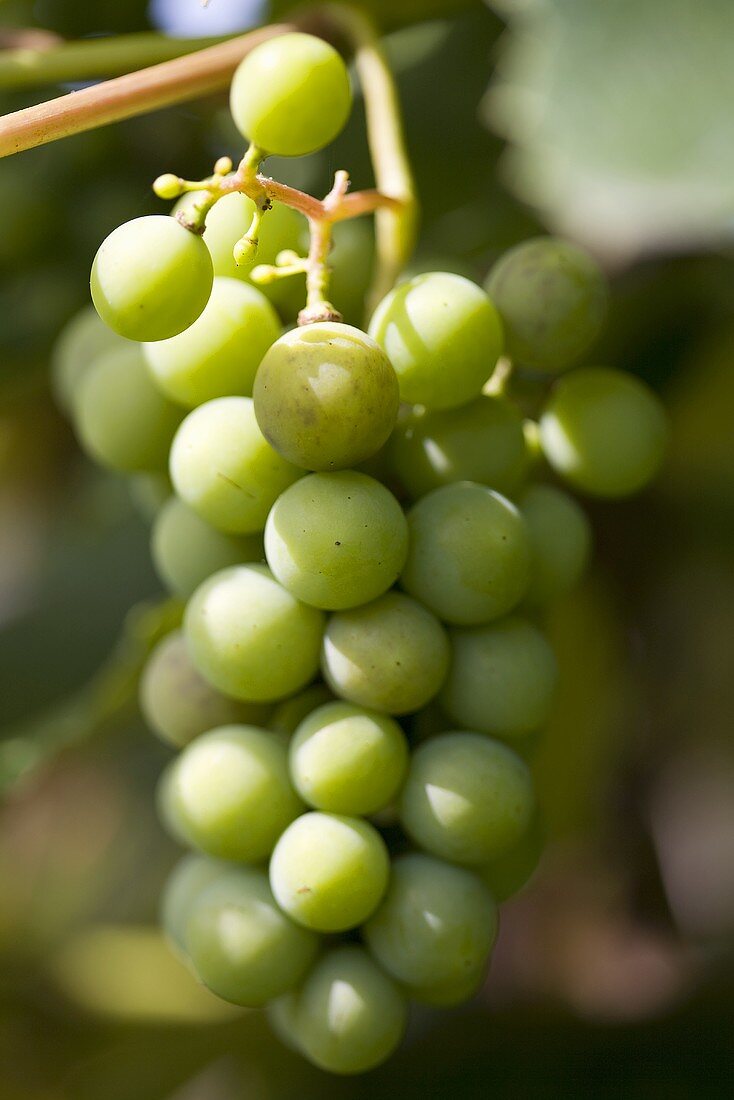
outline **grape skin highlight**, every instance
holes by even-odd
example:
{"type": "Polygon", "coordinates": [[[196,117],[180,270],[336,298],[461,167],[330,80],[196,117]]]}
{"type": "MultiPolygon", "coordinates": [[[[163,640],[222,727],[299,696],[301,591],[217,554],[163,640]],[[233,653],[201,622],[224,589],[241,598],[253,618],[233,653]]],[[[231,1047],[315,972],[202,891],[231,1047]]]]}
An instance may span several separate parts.
{"type": "Polygon", "coordinates": [[[450,732],[423,743],[413,753],[400,805],[400,817],[406,831],[421,848],[442,859],[467,865],[482,865],[511,849],[529,828],[534,807],[532,781],[525,762],[504,745],[481,734],[468,732],[450,732]]]}
{"type": "Polygon", "coordinates": [[[209,253],[202,239],[166,215],[150,215],[129,221],[115,229],[104,241],[96,254],[91,271],[91,292],[94,305],[103,321],[119,335],[138,341],[156,341],[172,337],[189,327],[202,312],[210,296],[213,280],[213,269],[209,253]]]}
{"type": "Polygon", "coordinates": [[[356,471],[311,474],[296,482],[280,496],[269,513],[265,531],[265,550],[269,566],[280,583],[305,603],[328,610],[334,610],[358,606],[378,597],[396,581],[405,562],[408,548],[407,522],[399,504],[389,491],[376,480],[356,471]]]}
{"type": "Polygon", "coordinates": [[[324,678],[335,693],[356,704],[397,715],[415,712],[437,694],[446,675],[449,659],[449,647],[446,632],[432,613],[415,600],[396,592],[389,592],[371,603],[355,609],[336,613],[330,617],[323,640],[322,667],[324,678]]]}
{"type": "Polygon", "coordinates": [[[235,124],[244,137],[268,153],[283,156],[300,156],[317,151],[332,141],[343,128],[350,113],[352,98],[349,77],[345,64],[334,48],[320,38],[302,33],[290,33],[260,44],[241,62],[233,78],[230,96],[230,107],[235,124]]]}
{"type": "Polygon", "coordinates": [[[339,932],[358,926],[374,911],[387,887],[390,866],[388,852],[380,835],[372,825],[356,817],[328,814],[314,811],[297,818],[280,837],[270,861],[270,883],[278,905],[297,923],[320,932],[339,932]]]}
{"type": "Polygon", "coordinates": [[[502,349],[502,328],[497,310],[483,290],[464,277],[449,273],[433,272],[416,277],[395,287],[378,306],[369,324],[369,334],[383,347],[394,367],[399,381],[401,399],[406,402],[423,405],[430,409],[445,409],[459,406],[479,395],[484,384],[492,373],[502,349]]]}
{"type": "Polygon", "coordinates": [[[299,602],[276,582],[265,565],[249,564],[223,570],[215,574],[200,586],[189,601],[184,618],[184,630],[193,662],[208,681],[225,693],[250,702],[276,701],[296,692],[315,678],[325,618],[321,612],[299,602]]]}
{"type": "Polygon", "coordinates": [[[250,398],[233,396],[215,399],[193,410],[184,420],[175,436],[170,455],[170,475],[178,496],[205,520],[218,530],[234,534],[251,534],[263,530],[268,513],[278,496],[301,475],[301,471],[289,463],[270,446],[257,425],[253,403],[250,398]]]}

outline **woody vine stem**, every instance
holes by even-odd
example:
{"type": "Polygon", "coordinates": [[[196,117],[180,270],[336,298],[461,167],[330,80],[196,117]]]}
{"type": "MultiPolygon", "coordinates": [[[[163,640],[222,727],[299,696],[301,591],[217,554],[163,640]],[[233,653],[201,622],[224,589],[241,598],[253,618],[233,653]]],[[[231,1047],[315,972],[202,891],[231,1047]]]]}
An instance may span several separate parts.
{"type": "MultiPolygon", "coordinates": [[[[371,20],[358,11],[336,4],[313,7],[291,23],[265,27],[221,43],[23,110],[0,119],[0,157],[70,135],[226,88],[236,66],[252,49],[266,39],[300,28],[335,41],[352,54],[364,97],[368,140],[377,188],[348,194],[349,178],[345,171],[337,172],[331,192],[321,200],[269,178],[257,171],[264,154],[251,146],[234,173],[229,159],[222,158],[206,181],[186,181],[168,173],[156,181],[156,193],[168,199],[192,190],[205,192],[184,220],[193,231],[202,231],[208,209],[224,195],[238,190],[252,198],[257,210],[247,236],[236,246],[238,262],[252,261],[259,225],[274,200],[292,207],[307,217],[311,241],[308,256],[282,253],[271,268],[255,268],[256,279],[263,282],[305,271],[307,279],[307,303],[298,320],[302,323],[338,316],[328,300],[328,256],[334,222],[374,212],[376,228],[376,271],[367,307],[373,306],[391,286],[412,252],[416,229],[417,207],[395,85],[371,20]]],[[[27,57],[23,72],[35,68],[42,83],[46,71],[54,75],[63,61],[56,54],[70,49],[64,46],[39,50],[34,63],[27,57]]],[[[86,74],[95,71],[94,43],[83,58],[86,74]]],[[[98,64],[117,65],[108,42],[98,64]]],[[[132,61],[130,45],[125,58],[132,61]]]]}

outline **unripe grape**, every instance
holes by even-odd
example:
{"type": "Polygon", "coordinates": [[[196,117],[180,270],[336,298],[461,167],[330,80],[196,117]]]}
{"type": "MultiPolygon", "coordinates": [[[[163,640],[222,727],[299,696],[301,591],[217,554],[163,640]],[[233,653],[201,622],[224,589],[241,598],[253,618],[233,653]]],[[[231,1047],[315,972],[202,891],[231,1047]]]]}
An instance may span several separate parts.
{"type": "Polygon", "coordinates": [[[379,450],[386,441],[396,421],[399,399],[397,377],[386,355],[371,338],[356,328],[336,322],[324,322],[307,325],[286,333],[267,351],[256,375],[253,392],[257,419],[264,436],[290,462],[308,470],[335,470],[357,465],[379,450]]]}
{"type": "Polygon", "coordinates": [[[179,953],[185,954],[185,937],[186,925],[197,897],[226,870],[227,865],[198,854],[189,854],[180,859],[166,881],[161,898],[160,919],[162,927],[169,940],[179,953]]]}
{"type": "Polygon", "coordinates": [[[406,591],[424,603],[446,622],[464,625],[486,622],[511,610],[523,596],[529,581],[530,550],[525,524],[518,510],[509,500],[485,486],[470,482],[458,482],[435,490],[420,499],[408,514],[409,551],[401,582],[406,591]]]}
{"type": "Polygon", "coordinates": [[[519,244],[499,259],[488,276],[486,287],[502,317],[508,354],[520,364],[554,372],[565,370],[590,346],[598,334],[606,315],[608,294],[605,278],[593,258],[586,252],[567,241],[550,237],[540,237],[519,244]]]}
{"type": "Polygon", "coordinates": [[[570,591],[582,576],[589,558],[591,546],[591,528],[584,511],[573,498],[556,487],[548,485],[533,485],[519,497],[517,502],[526,524],[531,550],[531,580],[524,599],[530,604],[540,605],[550,602],[570,591]]]}
{"type": "Polygon", "coordinates": [[[417,276],[395,287],[379,304],[370,322],[369,334],[384,348],[398,376],[401,399],[406,402],[423,405],[430,409],[445,409],[459,406],[479,395],[484,384],[492,373],[502,349],[502,327],[496,309],[484,291],[469,280],[451,273],[435,272],[417,276]]]}
{"type": "Polygon", "coordinates": [[[269,856],[281,832],[303,810],[303,805],[293,789],[288,772],[286,748],[270,732],[250,726],[232,725],[212,730],[200,736],[185,748],[175,761],[167,782],[167,802],[176,823],[176,835],[210,856],[240,862],[254,862],[269,856]]]}
{"type": "Polygon", "coordinates": [[[355,609],[339,612],[330,617],[323,640],[322,669],[325,679],[335,693],[356,704],[392,714],[404,714],[419,710],[439,691],[448,667],[449,649],[446,633],[434,615],[419,603],[398,592],[389,592],[371,603],[355,609]]]}
{"type": "Polygon", "coordinates": [[[478,874],[489,888],[496,902],[500,903],[519,893],[532,877],[540,861],[544,845],[543,831],[536,815],[530,827],[514,846],[477,870],[478,874]]]}
{"type": "Polygon", "coordinates": [[[558,678],[557,662],[552,649],[541,631],[531,622],[514,615],[487,625],[468,629],[456,629],[451,632],[452,660],[440,698],[441,704],[447,715],[459,725],[510,740],[524,737],[542,727],[550,717],[558,678]]]}
{"type": "Polygon", "coordinates": [[[351,108],[351,89],[347,69],[339,54],[321,38],[301,33],[291,33],[264,42],[247,55],[236,70],[231,87],[230,107],[236,126],[246,138],[267,153],[284,156],[301,156],[315,151],[330,143],[345,125],[351,108]]]}
{"type": "Polygon", "coordinates": [[[324,621],[323,613],[298,601],[277,583],[266,566],[250,564],[222,570],[201,585],[193,595],[186,609],[184,627],[193,663],[214,686],[234,697],[253,702],[275,701],[298,691],[316,676],[324,621]]]}
{"type": "Polygon", "coordinates": [[[333,701],[334,697],[329,688],[323,683],[317,683],[311,685],[295,695],[279,703],[273,710],[268,726],[272,730],[289,738],[293,735],[300,724],[306,718],[314,711],[326,703],[333,701]]]}
{"type": "Polygon", "coordinates": [[[163,215],[150,215],[127,222],[112,232],[101,245],[94,259],[91,275],[91,290],[93,302],[102,320],[120,335],[136,341],[156,341],[172,337],[189,327],[203,311],[212,289],[213,269],[209,253],[201,238],[183,227],[177,220],[163,215]]]}
{"type": "Polygon", "coordinates": [[[303,978],[316,957],[319,942],[317,936],[292,922],[276,905],[265,872],[257,868],[243,867],[225,871],[196,896],[185,924],[185,947],[198,976],[217,995],[230,1002],[249,1007],[258,1007],[296,987],[303,978]]]}
{"type": "Polygon", "coordinates": [[[268,517],[265,533],[265,549],[268,563],[277,579],[301,601],[318,607],[333,610],[361,605],[379,596],[395,582],[404,564],[408,546],[407,524],[401,507],[389,491],[376,480],[356,471],[311,474],[296,482],[277,499],[268,517]]]}
{"type": "Polygon", "coordinates": [[[263,561],[264,554],[261,535],[257,534],[238,536],[228,535],[212,527],[182,501],[171,496],[159,511],[153,524],[151,536],[151,554],[154,566],[159,577],[170,591],[184,599],[188,599],[199,585],[215,572],[232,565],[263,561]]]}
{"type": "Polygon", "coordinates": [[[100,355],[87,369],[79,383],[75,401],[75,426],[82,446],[95,461],[118,472],[156,471],[164,469],[171,442],[181,420],[181,411],[160,392],[151,379],[140,348],[137,344],[123,343],[100,355]]]}
{"type": "Polygon", "coordinates": [[[389,858],[384,842],[375,828],[359,818],[311,811],[292,822],[279,839],[270,861],[270,883],[278,905],[296,922],[314,930],[324,932],[343,931],[361,924],[376,908],[386,889],[389,875],[389,858]]]}
{"type": "Polygon", "coordinates": [[[178,496],[205,520],[218,530],[234,534],[250,534],[263,530],[270,509],[280,493],[301,476],[301,472],[270,446],[257,424],[252,399],[234,396],[215,399],[193,410],[184,420],[175,436],[170,455],[171,478],[178,496]]]}
{"type": "Polygon", "coordinates": [[[100,355],[113,348],[124,345],[123,338],[106,326],[92,305],[88,305],[75,314],[62,329],[55,341],[51,359],[51,384],[55,400],[60,409],[69,415],[73,412],[81,380],[87,369],[100,355]]]}
{"type": "Polygon", "coordinates": [[[294,1020],[298,1048],[314,1064],[331,1073],[346,1074],[362,1073],[384,1062],[398,1046],[405,1029],[407,1014],[405,999],[394,982],[375,963],[361,946],[347,944],[335,947],[318,960],[295,997],[294,1020]]]}
{"type": "Polygon", "coordinates": [[[468,870],[422,854],[407,854],[394,859],[389,888],[381,904],[365,926],[364,935],[368,948],[383,968],[410,991],[477,982],[483,973],[497,934],[497,910],[489,891],[476,875],[468,870]]]}
{"type": "Polygon", "coordinates": [[[211,295],[203,311],[190,327],[172,338],[144,345],[144,353],[154,379],[166,396],[187,408],[192,408],[214,398],[236,395],[251,396],[254,378],[263,355],[280,334],[281,325],[273,306],[257,289],[238,280],[218,276],[214,281],[211,295]]]}
{"type": "Polygon", "coordinates": [[[203,678],[192,663],[185,640],[180,631],[173,631],[160,641],[150,655],[142,675],[140,685],[140,706],[146,722],[162,740],[177,748],[182,748],[199,735],[214,728],[235,723],[264,725],[270,717],[270,708],[264,705],[241,702],[220,693],[203,678]]]}
{"type": "Polygon", "coordinates": [[[597,367],[575,371],[559,381],[552,392],[540,419],[540,436],[544,455],[553,468],[572,485],[589,494],[602,497],[623,497],[637,492],[655,477],[662,463],[668,436],[668,428],[664,408],[655,393],[639,379],[616,370],[597,367]]]}
{"type": "Polygon", "coordinates": [[[511,849],[529,828],[534,807],[533,786],[527,766],[521,758],[504,745],[478,733],[464,732],[449,732],[423,743],[413,753],[400,805],[400,817],[405,830],[419,846],[438,857],[465,865],[481,865],[511,849]]]}

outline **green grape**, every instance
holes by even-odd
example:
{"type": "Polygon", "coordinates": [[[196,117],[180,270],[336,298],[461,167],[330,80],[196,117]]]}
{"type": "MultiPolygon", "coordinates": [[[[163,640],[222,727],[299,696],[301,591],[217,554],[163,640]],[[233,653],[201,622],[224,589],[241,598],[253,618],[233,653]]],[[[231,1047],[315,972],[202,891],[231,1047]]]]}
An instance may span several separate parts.
{"type": "Polygon", "coordinates": [[[257,419],[264,436],[290,462],[308,470],[333,470],[357,465],[379,450],[388,438],[396,420],[399,401],[398,382],[391,364],[377,344],[358,329],[336,322],[313,323],[286,333],[266,352],[256,376],[253,391],[257,419]]]}
{"type": "Polygon", "coordinates": [[[527,527],[531,554],[531,578],[524,600],[529,604],[540,605],[550,602],[570,591],[581,578],[588,562],[591,546],[591,528],[585,513],[574,499],[555,486],[539,485],[530,486],[517,501],[527,527]]]}
{"type": "Polygon", "coordinates": [[[189,844],[213,857],[240,862],[254,862],[269,856],[282,830],[302,811],[303,807],[290,782],[286,750],[282,743],[269,732],[252,726],[232,725],[212,730],[200,736],[183,750],[174,763],[168,783],[167,799],[177,824],[176,833],[185,837],[189,844]]]}
{"type": "Polygon", "coordinates": [[[190,327],[172,338],[144,345],[145,356],[156,383],[170,399],[188,408],[192,408],[212,399],[232,395],[251,396],[255,373],[265,352],[280,335],[281,326],[273,306],[257,289],[238,280],[218,276],[214,281],[211,296],[203,311],[190,327]]]}
{"type": "Polygon", "coordinates": [[[262,539],[259,534],[232,536],[216,530],[178,498],[172,496],[159,511],[152,528],[151,551],[153,563],[160,578],[169,590],[186,600],[204,580],[217,571],[236,564],[262,561],[264,556],[262,539]]]}
{"type": "Polygon", "coordinates": [[[590,254],[566,241],[550,237],[541,237],[526,241],[511,249],[498,260],[488,276],[486,287],[503,320],[508,354],[523,365],[553,372],[564,371],[591,345],[599,333],[606,314],[608,295],[605,277],[590,254]]]}
{"type": "Polygon", "coordinates": [[[363,607],[336,613],[330,617],[324,636],[322,655],[322,669],[325,680],[336,694],[356,704],[391,714],[404,714],[419,710],[438,692],[446,675],[449,659],[449,647],[446,633],[433,614],[417,602],[397,592],[390,592],[363,607]]]}
{"type": "Polygon", "coordinates": [[[67,414],[72,414],[75,405],[80,382],[90,364],[104,352],[123,345],[121,338],[103,323],[93,306],[84,307],[69,320],[57,337],[51,356],[51,383],[54,397],[59,408],[67,414]]]}
{"type": "Polygon", "coordinates": [[[459,406],[478,396],[493,370],[502,349],[502,329],[497,311],[483,290],[461,275],[434,272],[418,276],[395,287],[378,306],[369,325],[369,334],[384,348],[398,376],[401,399],[406,402],[423,405],[431,409],[445,409],[459,406]]]}
{"type": "Polygon", "coordinates": [[[178,221],[164,215],[151,215],[132,220],[115,229],[100,246],[93,263],[91,275],[91,291],[94,305],[103,321],[119,335],[138,341],[166,340],[189,327],[203,311],[212,289],[213,271],[210,255],[201,237],[183,227],[178,221]]]}
{"type": "Polygon", "coordinates": [[[317,683],[311,685],[297,694],[281,702],[274,708],[268,727],[275,732],[290,738],[304,719],[315,710],[324,704],[333,701],[334,697],[332,693],[324,683],[317,683]]]}
{"type": "Polygon", "coordinates": [[[486,980],[488,965],[479,968],[467,977],[453,981],[425,987],[410,987],[410,998],[419,1003],[438,1008],[448,1008],[458,1006],[474,998],[483,986],[486,980]]]}
{"type": "Polygon", "coordinates": [[[298,923],[322,933],[343,931],[361,924],[375,909],[386,890],[389,876],[389,856],[381,836],[373,826],[358,818],[310,811],[293,821],[278,840],[270,862],[270,883],[279,907],[298,923]]]}
{"type": "Polygon", "coordinates": [[[532,623],[515,614],[492,624],[474,628],[452,630],[451,635],[452,660],[440,698],[441,705],[449,717],[461,726],[507,739],[523,738],[542,727],[550,717],[558,678],[557,663],[552,649],[541,631],[532,623]]]}
{"type": "Polygon", "coordinates": [[[457,409],[430,411],[420,410],[398,425],[389,444],[391,462],[398,479],[412,497],[416,499],[437,488],[457,481],[468,480],[486,485],[504,494],[513,494],[524,478],[528,463],[522,419],[516,407],[504,397],[481,396],[457,409]]]}
{"type": "Polygon", "coordinates": [[[229,695],[253,702],[275,701],[294,693],[310,682],[317,674],[324,621],[323,613],[299,602],[277,583],[265,565],[249,564],[223,570],[208,579],[195,592],[186,609],[184,627],[193,662],[208,681],[229,695]]]}
{"type": "Polygon", "coordinates": [[[84,450],[97,462],[119,472],[154,471],[165,468],[168,451],[181,419],[181,411],[160,393],[150,377],[140,347],[131,344],[113,348],[104,353],[89,366],[79,384],[75,406],[75,428],[84,450]]]}
{"type": "Polygon", "coordinates": [[[331,473],[315,473],[301,479],[291,486],[278,498],[269,514],[265,530],[265,550],[268,563],[277,580],[301,601],[317,607],[333,610],[354,607],[372,600],[387,590],[397,579],[405,562],[408,548],[407,522],[399,503],[382,484],[367,475],[354,471],[340,471],[331,473]]]}
{"type": "Polygon", "coordinates": [[[393,981],[383,973],[364,949],[356,944],[345,944],[333,948],[317,960],[295,998],[294,1024],[299,1049],[315,1065],[331,1073],[346,1074],[362,1073],[384,1062],[399,1045],[405,1030],[407,1015],[405,999],[393,981]]]}
{"type": "Polygon", "coordinates": [[[172,486],[167,473],[159,472],[150,472],[132,475],[128,477],[126,483],[131,501],[138,515],[148,524],[154,521],[163,506],[170,498],[172,491],[172,486]]]}
{"type": "Polygon", "coordinates": [[[296,991],[290,991],[267,1004],[265,1011],[268,1022],[272,1030],[282,1044],[292,1051],[300,1053],[300,1043],[297,1031],[296,1017],[298,1000],[296,991]]]}
{"type": "Polygon", "coordinates": [[[179,860],[165,883],[161,900],[160,917],[162,927],[169,940],[179,953],[184,954],[186,926],[193,904],[199,895],[222,874],[226,866],[219,862],[197,854],[188,854],[179,860]]]}
{"type": "Polygon", "coordinates": [[[476,871],[490,890],[497,903],[501,903],[519,892],[530,880],[538,865],[544,846],[543,832],[536,815],[531,826],[521,838],[517,844],[476,871]]]}
{"type": "Polygon", "coordinates": [[[235,73],[231,86],[230,107],[235,124],[244,137],[267,153],[284,156],[300,156],[317,151],[332,141],[343,128],[349,116],[352,99],[349,77],[345,64],[337,52],[321,38],[301,33],[289,33],[260,44],[241,62],[235,73]]]}
{"type": "Polygon", "coordinates": [[[294,786],[304,801],[317,809],[346,815],[370,815],[385,807],[397,794],[405,777],[408,761],[407,743],[399,725],[388,716],[346,703],[332,702],[319,707],[302,721],[291,740],[289,752],[289,769],[294,786]]]}
{"type": "Polygon", "coordinates": [[[467,865],[480,865],[511,849],[529,828],[534,806],[532,779],[527,766],[521,758],[506,746],[481,734],[466,732],[449,732],[423,743],[413,753],[401,799],[400,817],[405,830],[419,846],[439,858],[467,865]]]}
{"type": "Polygon", "coordinates": [[[497,934],[497,910],[489,891],[474,873],[424,854],[411,853],[394,859],[389,888],[381,904],[365,925],[364,934],[368,948],[382,967],[407,988],[422,991],[439,987],[444,989],[478,981],[483,973],[497,934]]]}
{"type": "Polygon", "coordinates": [[[319,941],[317,936],[292,922],[278,907],[272,895],[265,872],[257,868],[243,867],[226,870],[196,897],[185,925],[185,945],[192,964],[200,979],[217,995],[230,1002],[249,1007],[258,1007],[286,993],[300,983],[316,957],[319,941]]]}
{"type": "Polygon", "coordinates": [[[173,631],[161,640],[152,652],[143,671],[140,683],[140,707],[147,724],[166,743],[181,748],[203,733],[214,728],[235,723],[263,725],[270,719],[270,708],[262,704],[244,703],[221,694],[208,683],[193,666],[181,631],[173,631]]]}
{"type": "Polygon", "coordinates": [[[460,625],[479,624],[501,616],[514,607],[523,596],[529,582],[530,550],[525,523],[517,508],[506,498],[485,486],[470,482],[459,482],[435,490],[419,500],[408,514],[409,551],[401,582],[406,591],[423,602],[444,621],[460,625]]]}
{"type": "Polygon", "coordinates": [[[269,511],[278,496],[302,474],[270,446],[258,426],[251,398],[233,396],[216,399],[198,407],[187,415],[176,434],[170,453],[170,475],[178,496],[211,525],[221,531],[234,534],[250,534],[262,531],[269,511]]]}
{"type": "Polygon", "coordinates": [[[544,455],[556,472],[577,488],[592,495],[603,497],[623,497],[637,492],[655,477],[662,463],[667,441],[668,429],[664,408],[655,393],[639,379],[612,369],[596,367],[579,370],[557,382],[540,418],[540,438],[544,455]]]}
{"type": "MultiPolygon", "coordinates": [[[[366,295],[370,285],[374,264],[374,232],[370,224],[370,219],[350,219],[333,224],[333,246],[329,256],[329,264],[332,270],[329,292],[330,300],[346,321],[361,326],[364,320],[366,295]]],[[[306,252],[309,244],[306,239],[303,247],[306,252]]]]}

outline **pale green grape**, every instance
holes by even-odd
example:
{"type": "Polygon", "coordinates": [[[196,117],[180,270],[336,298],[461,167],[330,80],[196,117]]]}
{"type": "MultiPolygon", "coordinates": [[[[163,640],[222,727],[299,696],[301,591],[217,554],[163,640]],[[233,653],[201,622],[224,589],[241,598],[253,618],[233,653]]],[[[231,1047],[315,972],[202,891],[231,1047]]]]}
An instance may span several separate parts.
{"type": "Polygon", "coordinates": [[[398,1046],[405,1030],[407,1015],[405,999],[393,981],[381,971],[366,951],[358,945],[348,944],[333,948],[316,962],[295,997],[294,1025],[299,1049],[314,1064],[330,1073],[347,1074],[362,1073],[384,1062],[398,1046]]]}
{"type": "Polygon", "coordinates": [[[385,807],[396,795],[405,777],[408,761],[407,741],[399,725],[388,716],[343,702],[331,702],[320,707],[302,721],[291,740],[289,751],[289,767],[292,780],[299,795],[310,805],[318,809],[340,814],[357,815],[370,815],[385,807]]]}
{"type": "Polygon", "coordinates": [[[309,470],[335,470],[359,464],[380,449],[387,439],[396,421],[399,399],[397,378],[389,361],[377,344],[361,330],[340,323],[326,322],[307,325],[286,333],[268,350],[256,375],[253,393],[258,424],[266,438],[290,462],[309,470]]]}
{"type": "Polygon", "coordinates": [[[481,734],[468,732],[449,732],[423,743],[413,753],[400,804],[400,817],[405,830],[419,846],[434,855],[449,861],[469,865],[481,865],[511,849],[529,828],[534,808],[533,786],[529,770],[523,760],[504,745],[481,734]]]}
{"type": "Polygon", "coordinates": [[[268,153],[283,156],[300,156],[317,151],[332,141],[343,128],[349,116],[352,99],[349,77],[345,64],[334,48],[318,37],[300,33],[290,33],[258,45],[238,66],[231,85],[230,107],[235,124],[244,137],[268,153]]]}
{"type": "Polygon", "coordinates": [[[261,535],[257,534],[238,536],[228,535],[212,527],[182,501],[172,496],[159,511],[153,525],[151,539],[151,555],[158,575],[169,590],[184,599],[188,598],[201,583],[214,573],[229,566],[249,562],[261,562],[264,554],[261,535]]]}
{"type": "Polygon", "coordinates": [[[265,872],[255,868],[243,867],[228,870],[195,897],[185,926],[185,947],[198,976],[217,995],[230,1002],[249,1007],[258,1007],[286,993],[300,983],[316,957],[319,940],[313,933],[293,923],[278,907],[272,895],[265,872]]]}
{"type": "Polygon", "coordinates": [[[454,1007],[473,999],[483,986],[486,979],[488,965],[478,968],[475,972],[464,978],[440,984],[423,987],[409,987],[410,998],[416,1002],[438,1008],[445,1008],[454,1007]]]}
{"type": "Polygon", "coordinates": [[[294,693],[307,684],[317,674],[324,621],[323,613],[299,602],[276,582],[265,565],[250,564],[222,570],[201,585],[189,601],[185,616],[185,632],[193,662],[209,682],[229,695],[254,702],[274,701],[294,693]]]}
{"type": "Polygon", "coordinates": [[[274,709],[268,725],[270,729],[289,738],[293,735],[300,724],[307,716],[327,702],[333,701],[334,697],[332,693],[324,683],[317,683],[312,685],[295,695],[279,703],[274,709]]]}
{"type": "Polygon", "coordinates": [[[180,953],[185,953],[185,935],[186,925],[193,905],[197,897],[222,874],[227,866],[219,862],[197,854],[189,854],[180,859],[169,876],[164,886],[161,900],[160,917],[162,928],[173,945],[180,953]]]}
{"type": "MultiPolygon", "coordinates": [[[[370,284],[374,263],[374,232],[370,223],[372,219],[351,219],[333,224],[333,247],[328,258],[332,273],[329,291],[330,300],[347,322],[361,326],[364,320],[366,294],[370,284]]],[[[303,243],[304,252],[309,247],[307,238],[303,243]]]]}
{"type": "Polygon", "coordinates": [[[359,818],[310,811],[293,821],[278,840],[270,862],[270,883],[278,904],[295,922],[322,933],[343,931],[361,924],[375,909],[386,890],[389,876],[389,858],[384,842],[375,828],[359,818]]]}
{"type": "Polygon", "coordinates": [[[442,486],[458,481],[467,480],[484,484],[504,494],[513,494],[524,478],[528,463],[522,419],[516,407],[504,397],[481,396],[457,409],[435,411],[418,411],[397,426],[389,445],[392,465],[400,482],[414,499],[442,486]]]}
{"type": "Polygon", "coordinates": [[[459,482],[435,490],[418,501],[408,514],[409,554],[400,581],[407,592],[423,602],[446,622],[463,625],[483,623],[503,615],[520,601],[529,583],[530,551],[525,523],[517,508],[506,498],[485,486],[470,482],[459,482]]]}
{"type": "Polygon", "coordinates": [[[51,385],[57,405],[67,414],[71,414],[76,403],[79,384],[89,365],[103,353],[122,344],[122,339],[102,321],[92,305],[84,307],[69,320],[57,337],[51,356],[51,385]]]}
{"type": "Polygon", "coordinates": [[[181,411],[160,393],[150,377],[140,348],[133,343],[107,350],[91,364],[80,381],[75,401],[75,427],[80,441],[86,452],[96,461],[119,472],[153,471],[164,469],[171,442],[181,420],[181,411]]]}
{"type": "Polygon", "coordinates": [[[220,531],[239,534],[250,534],[263,530],[270,509],[280,493],[301,476],[301,471],[287,461],[271,447],[258,427],[251,398],[233,396],[215,399],[197,408],[187,415],[175,436],[170,455],[170,471],[173,484],[178,496],[205,520],[220,531]]]}
{"type": "Polygon", "coordinates": [[[544,455],[553,468],[572,485],[592,495],[604,497],[623,497],[637,492],[655,477],[662,463],[667,441],[668,429],[664,408],[655,393],[639,379],[612,369],[596,367],[579,370],[557,382],[540,418],[540,437],[544,455]]]}
{"type": "Polygon", "coordinates": [[[268,1003],[265,1010],[268,1022],[272,1030],[282,1044],[292,1051],[300,1053],[300,1046],[297,1031],[296,1017],[297,1007],[297,992],[293,990],[268,1003]]]}
{"type": "Polygon", "coordinates": [[[115,229],[100,246],[93,263],[91,275],[91,290],[93,302],[102,320],[120,335],[136,341],[151,341],[167,339],[189,327],[203,311],[212,289],[213,271],[210,255],[201,237],[184,228],[178,221],[164,215],[151,215],[132,220],[115,229]]]}
{"type": "Polygon", "coordinates": [[[529,882],[539,863],[544,844],[543,832],[536,815],[531,826],[513,847],[476,871],[488,887],[497,903],[501,903],[519,892],[529,882]]]}
{"type": "Polygon", "coordinates": [[[552,601],[571,590],[582,576],[588,562],[591,546],[591,526],[583,510],[573,498],[556,487],[541,484],[531,486],[516,501],[526,523],[530,545],[531,557],[530,583],[524,599],[530,604],[541,605],[552,601]]]}
{"type": "Polygon", "coordinates": [[[331,473],[314,473],[296,482],[279,497],[269,514],[265,530],[265,551],[268,563],[275,577],[297,598],[313,606],[333,610],[354,607],[372,600],[387,590],[397,579],[405,562],[408,549],[407,521],[398,502],[380,482],[357,471],[339,471],[331,473]]]}
{"type": "Polygon", "coordinates": [[[172,338],[144,345],[145,356],[155,381],[166,396],[187,408],[192,408],[212,399],[232,395],[251,396],[255,373],[265,352],[280,335],[281,326],[273,306],[257,289],[236,279],[217,277],[214,281],[211,296],[203,311],[190,327],[172,338]]]}
{"type": "Polygon", "coordinates": [[[527,240],[510,250],[499,259],[488,276],[486,287],[503,319],[508,354],[523,365],[555,372],[565,370],[587,349],[598,335],[606,314],[608,294],[605,277],[590,254],[566,241],[548,236],[527,240]]]}
{"type": "Polygon", "coordinates": [[[391,714],[403,714],[418,710],[437,694],[446,675],[449,658],[449,647],[446,633],[434,615],[415,600],[396,592],[390,592],[363,607],[336,613],[330,617],[323,640],[322,669],[326,681],[336,694],[354,703],[391,714]]]}
{"type": "Polygon", "coordinates": [[[489,891],[473,872],[422,854],[406,854],[393,861],[390,885],[383,902],[365,925],[364,934],[369,949],[382,967],[410,990],[453,987],[480,980],[493,946],[497,931],[497,910],[489,891]]]}
{"type": "Polygon", "coordinates": [[[384,348],[398,376],[401,399],[406,402],[423,405],[431,409],[444,409],[459,406],[478,396],[494,368],[502,349],[502,327],[496,309],[483,290],[464,277],[449,273],[434,272],[418,276],[395,287],[378,306],[369,325],[369,333],[384,348]]]}
{"type": "Polygon", "coordinates": [[[148,524],[154,521],[163,506],[171,498],[172,486],[168,474],[163,472],[151,472],[132,475],[125,480],[132,504],[140,517],[148,524]]]}
{"type": "Polygon", "coordinates": [[[253,862],[269,856],[281,831],[302,811],[303,807],[290,782],[287,763],[287,752],[282,743],[269,732],[251,726],[233,725],[218,728],[200,736],[183,750],[174,763],[168,784],[167,798],[177,824],[177,835],[183,835],[189,844],[211,856],[232,861],[253,862]]]}
{"type": "Polygon", "coordinates": [[[552,649],[541,631],[531,622],[516,614],[489,625],[467,629],[456,629],[451,632],[452,660],[440,698],[441,705],[448,716],[461,726],[511,740],[524,737],[542,727],[550,717],[558,678],[557,663],[552,649]]]}
{"type": "Polygon", "coordinates": [[[267,705],[242,702],[221,694],[202,677],[192,663],[185,640],[180,631],[173,631],[160,641],[151,654],[143,671],[140,683],[140,706],[146,722],[162,740],[180,749],[202,733],[217,727],[237,723],[263,725],[270,719],[270,709],[267,705]]]}

